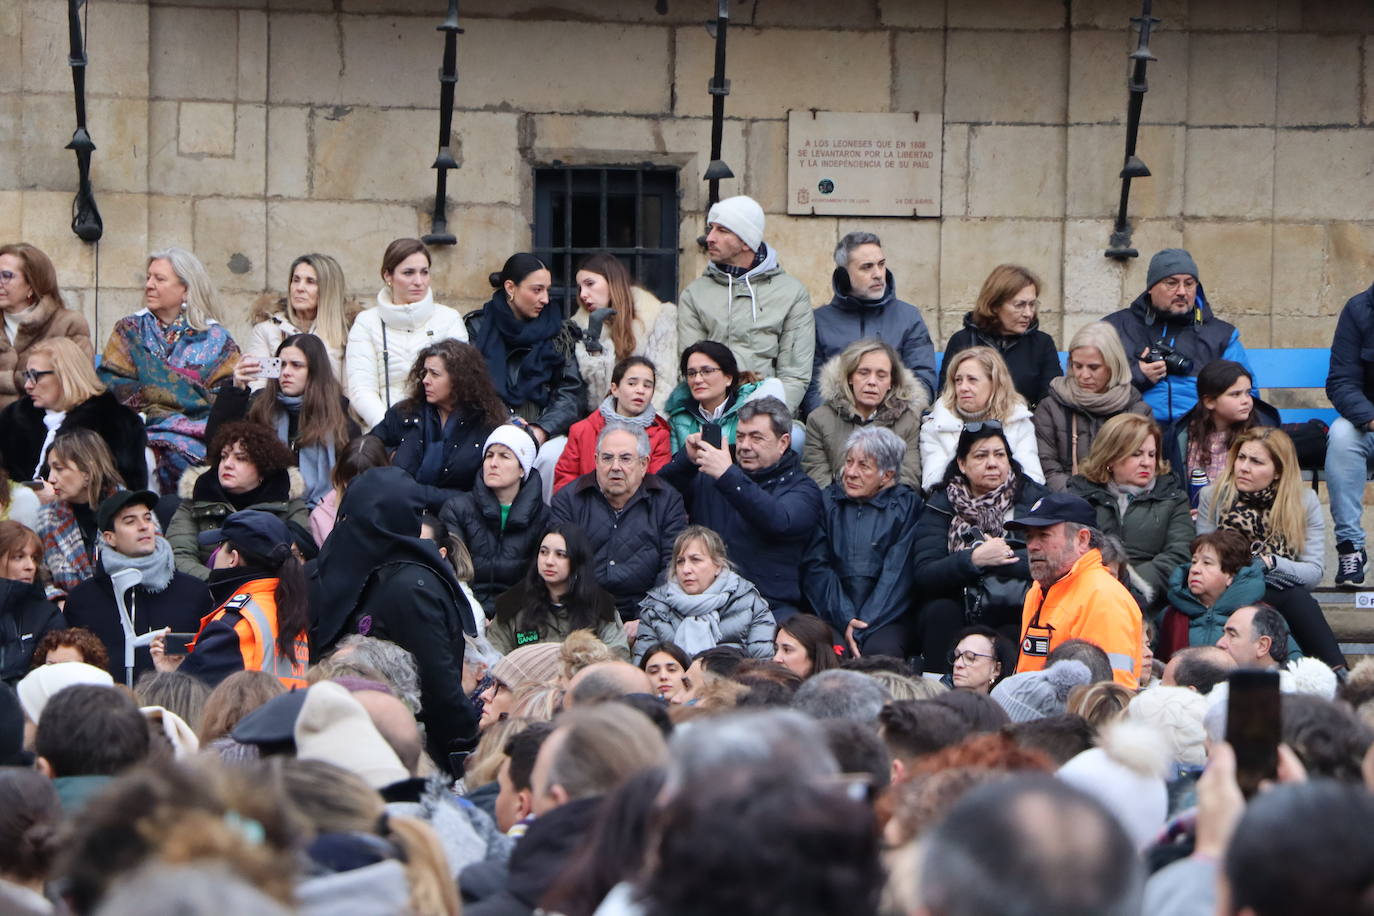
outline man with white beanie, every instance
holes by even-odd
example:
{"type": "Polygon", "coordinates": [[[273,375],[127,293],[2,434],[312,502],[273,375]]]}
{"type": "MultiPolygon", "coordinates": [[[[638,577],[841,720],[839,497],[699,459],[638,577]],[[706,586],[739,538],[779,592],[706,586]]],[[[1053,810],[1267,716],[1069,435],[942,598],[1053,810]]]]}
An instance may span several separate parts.
{"type": "Polygon", "coordinates": [[[715,340],[734,351],[740,370],[778,379],[784,385],[787,407],[795,413],[811,381],[815,340],[815,328],[809,293],[803,284],[780,267],[776,252],[764,243],[765,214],[754,199],[742,195],[725,199],[712,206],[708,214],[706,239],[709,261],[704,273],[682,291],[678,308],[678,341],[683,348],[702,340],[715,340]]]}

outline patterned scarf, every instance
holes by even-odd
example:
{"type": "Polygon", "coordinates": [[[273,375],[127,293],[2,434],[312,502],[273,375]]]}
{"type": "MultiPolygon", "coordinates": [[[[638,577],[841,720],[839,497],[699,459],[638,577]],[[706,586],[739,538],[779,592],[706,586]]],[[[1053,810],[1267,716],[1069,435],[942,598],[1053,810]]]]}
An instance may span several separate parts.
{"type": "Polygon", "coordinates": [[[1015,477],[1011,476],[1000,486],[980,496],[973,495],[965,478],[961,475],[952,477],[945,488],[954,512],[948,535],[948,548],[951,553],[970,548],[974,540],[1001,537],[1005,534],[1005,519],[1013,504],[1015,492],[1015,477]]]}
{"type": "Polygon", "coordinates": [[[1297,554],[1280,534],[1269,529],[1268,520],[1275,501],[1277,481],[1259,491],[1248,493],[1237,490],[1234,502],[1218,514],[1217,527],[1236,531],[1250,541],[1252,553],[1259,555],[1270,554],[1298,560],[1297,554]]]}

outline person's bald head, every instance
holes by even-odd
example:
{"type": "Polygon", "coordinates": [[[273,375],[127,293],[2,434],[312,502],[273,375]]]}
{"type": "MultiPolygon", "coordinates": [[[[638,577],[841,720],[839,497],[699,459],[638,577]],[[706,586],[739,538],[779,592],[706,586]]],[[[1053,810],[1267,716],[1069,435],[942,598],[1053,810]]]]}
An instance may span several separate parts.
{"type": "Polygon", "coordinates": [[[632,694],[653,692],[652,684],[647,674],[631,664],[621,661],[610,661],[592,664],[578,672],[571,680],[565,698],[565,708],[588,705],[632,694]]]}
{"type": "Polygon", "coordinates": [[[1209,645],[1184,648],[1174,653],[1165,667],[1162,679],[1163,686],[1181,686],[1206,695],[1216,684],[1225,680],[1236,667],[1236,661],[1229,653],[1216,646],[1209,645]]]}
{"type": "Polygon", "coordinates": [[[412,713],[402,701],[391,694],[376,690],[358,690],[351,695],[364,707],[376,728],[400,759],[402,764],[413,777],[417,772],[422,749],[422,742],[418,725],[412,713]]]}

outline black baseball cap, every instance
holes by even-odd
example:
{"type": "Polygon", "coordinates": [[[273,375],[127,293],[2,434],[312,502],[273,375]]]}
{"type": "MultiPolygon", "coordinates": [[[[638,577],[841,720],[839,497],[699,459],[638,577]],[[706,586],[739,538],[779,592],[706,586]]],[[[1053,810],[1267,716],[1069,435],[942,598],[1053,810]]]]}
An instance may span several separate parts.
{"type": "Polygon", "coordinates": [[[205,548],[230,541],[239,550],[257,557],[272,559],[283,549],[288,550],[293,542],[291,534],[285,522],[271,513],[259,510],[247,509],[230,514],[220,528],[207,530],[198,534],[198,543],[205,548]]]}
{"type": "Polygon", "coordinates": [[[1042,528],[1067,522],[1087,527],[1097,527],[1098,523],[1096,513],[1090,503],[1078,496],[1067,493],[1053,493],[1038,500],[1031,506],[1029,511],[1007,522],[1006,529],[1042,528]]]}
{"type": "Polygon", "coordinates": [[[296,689],[277,696],[245,715],[231,730],[230,737],[238,743],[270,748],[275,752],[294,752],[294,729],[307,695],[307,689],[296,689]]]}
{"type": "Polygon", "coordinates": [[[102,502],[97,509],[97,525],[99,531],[113,531],[115,518],[129,505],[136,504],[144,506],[150,510],[155,509],[161,497],[149,490],[119,490],[102,502]]]}

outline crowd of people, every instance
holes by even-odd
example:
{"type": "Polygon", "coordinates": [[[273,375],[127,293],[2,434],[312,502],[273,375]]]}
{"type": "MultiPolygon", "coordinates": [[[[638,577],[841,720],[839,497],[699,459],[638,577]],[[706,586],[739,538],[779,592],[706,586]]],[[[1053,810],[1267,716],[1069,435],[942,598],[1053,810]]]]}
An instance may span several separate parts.
{"type": "Polygon", "coordinates": [[[1340,317],[1327,389],[1341,416],[1326,436],[1284,424],[1265,402],[1236,329],[1215,315],[1187,250],[1156,252],[1141,295],[1058,345],[1037,323],[1043,281],[1024,265],[995,266],[940,361],[920,309],[900,299],[877,235],[851,231],[834,249],[833,300],[818,308],[767,241],[761,206],[732,196],[709,210],[706,270],[668,304],[640,288],[615,256],[593,254],[556,285],[576,292],[576,315],[550,302],[556,277],[534,254],[515,253],[490,277],[491,299],[466,316],[434,300],[426,245],[403,237],[383,252],[376,304],[358,309],[335,259],[310,253],[292,261],[284,299],[263,298],[242,349],[227,329],[205,266],[183,248],[149,255],[143,309],[118,321],[98,357],[84,317],[64,304],[52,260],[26,243],[0,246],[0,910],[18,913],[476,913],[480,914],[899,913],[1041,913],[1366,913],[1374,896],[1374,848],[1361,821],[1374,806],[1374,661],[1350,669],[1312,591],[1326,576],[1327,513],[1301,474],[1326,460],[1340,585],[1364,582],[1362,495],[1374,441],[1374,290],[1354,297],[1340,317]],[[1242,795],[1226,726],[1231,671],[1280,671],[1282,737],[1273,789],[1242,795]],[[1265,831],[1280,820],[1320,822],[1324,832],[1265,831]],[[1300,875],[1255,866],[1283,856],[1310,866],[1300,875]]]}

